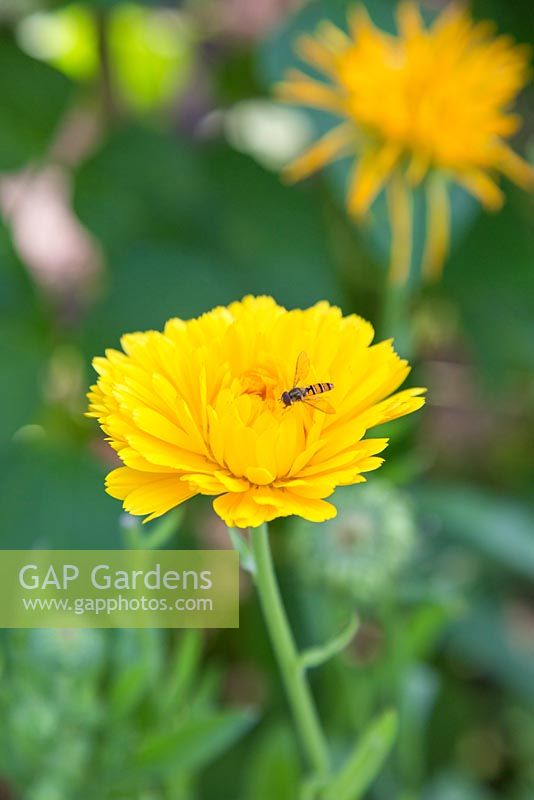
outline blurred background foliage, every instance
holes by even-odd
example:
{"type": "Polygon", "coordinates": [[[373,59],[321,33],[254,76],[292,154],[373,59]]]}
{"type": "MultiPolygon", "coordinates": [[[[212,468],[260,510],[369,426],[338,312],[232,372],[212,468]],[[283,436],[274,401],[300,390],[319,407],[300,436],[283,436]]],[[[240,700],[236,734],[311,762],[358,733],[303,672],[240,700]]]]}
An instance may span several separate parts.
{"type": "MultiPolygon", "coordinates": [[[[117,502],[103,494],[102,478],[115,462],[94,426],[82,417],[92,356],[117,343],[122,332],[161,326],[170,315],[188,317],[251,292],[272,294],[287,307],[302,306],[324,298],[378,322],[383,303],[389,230],[380,197],[370,226],[360,231],[345,216],[343,198],[346,164],[295,189],[282,185],[277,170],[324,126],[324,118],[274,104],[269,87],[292,62],[290,40],[320,18],[344,19],[346,0],[192,0],[185,2],[0,0],[0,463],[0,547],[117,548],[128,542],[117,502]]],[[[401,731],[388,765],[366,796],[375,800],[531,800],[534,796],[534,644],[533,371],[534,295],[533,198],[507,186],[507,205],[498,215],[486,216],[459,192],[454,202],[455,244],[440,284],[425,288],[412,273],[410,353],[418,383],[429,386],[429,403],[420,419],[398,422],[387,465],[368,485],[339,493],[339,519],[321,526],[278,524],[274,540],[284,591],[300,645],[315,645],[358,612],[359,632],[343,653],[311,675],[334,752],[339,760],[376,711],[393,702],[401,708],[401,731]]],[[[259,611],[243,575],[241,630],[183,634],[141,631],[5,632],[0,641],[0,799],[85,800],[89,798],[295,800],[302,766],[286,721],[285,703],[268,644],[258,633],[259,611]]],[[[531,0],[475,0],[472,11],[524,42],[534,38],[531,0]]],[[[227,536],[205,503],[189,503],[172,544],[181,547],[228,547],[227,536]]],[[[534,121],[531,89],[519,101],[525,124],[516,145],[532,156],[534,121]]],[[[376,0],[371,7],[374,19],[391,29],[394,0],[376,0]]],[[[429,0],[423,6],[430,18],[445,2],[429,0]]],[[[416,223],[416,246],[423,235],[421,218],[416,223]]]]}

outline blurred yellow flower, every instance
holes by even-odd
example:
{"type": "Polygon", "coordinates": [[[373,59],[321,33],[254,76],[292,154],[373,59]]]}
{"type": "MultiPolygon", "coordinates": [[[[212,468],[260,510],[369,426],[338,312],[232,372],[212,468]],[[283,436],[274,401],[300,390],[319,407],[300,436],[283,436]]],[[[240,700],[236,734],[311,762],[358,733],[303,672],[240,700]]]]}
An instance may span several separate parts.
{"type": "Polygon", "coordinates": [[[123,501],[126,511],[155,518],[196,494],[217,496],[213,504],[218,515],[230,526],[256,526],[280,516],[298,515],[314,522],[334,517],[337,509],[325,500],[337,486],[364,482],[362,473],[378,468],[384,460],[376,455],[388,445],[385,438],[363,439],[367,429],[419,409],[424,404],[420,387],[394,393],[409,373],[409,365],[395,354],[390,340],[372,345],[373,327],[357,315],[343,316],[339,309],[323,302],[305,310],[287,311],[269,297],[248,297],[227,307],[218,307],[194,320],[170,319],[162,332],[151,331],[125,335],[120,342],[124,351],[109,350],[93,364],[100,377],[89,393],[89,416],[96,417],[124,465],[107,475],[107,492],[123,501]],[[281,394],[294,387],[296,363],[312,364],[299,388],[321,382],[335,384],[328,392],[329,407],[319,407],[321,393],[285,406],[281,394]]]}
{"type": "MultiPolygon", "coordinates": [[[[361,219],[382,187],[388,186],[393,228],[397,227],[397,245],[407,251],[411,221],[409,189],[426,178],[428,209],[427,273],[438,274],[448,249],[450,217],[446,180],[452,180],[462,185],[489,209],[499,209],[504,197],[495,180],[500,172],[525,189],[534,187],[534,169],[511,150],[506,141],[520,127],[521,120],[508,109],[528,79],[529,48],[517,45],[507,36],[494,37],[491,24],[473,22],[465,11],[451,5],[430,27],[425,29],[416,3],[403,1],[397,9],[398,35],[393,36],[376,28],[362,5],[354,8],[349,17],[349,35],[325,20],[318,28],[316,36],[303,35],[297,41],[296,49],[301,58],[329,80],[325,83],[293,69],[277,90],[283,100],[330,111],[346,119],[285,169],[289,180],[299,180],[337,158],[356,153],[359,157],[350,180],[347,200],[348,210],[361,219]]],[[[403,282],[409,261],[405,253],[393,254],[392,279],[403,282]]]]}

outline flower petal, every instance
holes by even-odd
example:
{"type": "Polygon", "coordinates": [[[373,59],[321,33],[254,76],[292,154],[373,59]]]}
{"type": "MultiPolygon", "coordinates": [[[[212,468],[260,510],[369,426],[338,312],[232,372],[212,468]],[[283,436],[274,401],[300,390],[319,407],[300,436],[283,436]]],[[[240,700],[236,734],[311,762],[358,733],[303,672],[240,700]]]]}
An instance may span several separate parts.
{"type": "Polygon", "coordinates": [[[339,88],[330,86],[315,80],[297,70],[290,70],[287,75],[285,81],[276,85],[275,90],[276,96],[282,101],[301,104],[307,107],[322,109],[337,114],[345,115],[346,109],[346,103],[344,94],[339,88]]]}
{"type": "Polygon", "coordinates": [[[423,402],[417,389],[389,397],[410,371],[407,363],[396,355],[389,340],[372,346],[373,327],[355,315],[344,318],[340,309],[321,301],[309,309],[286,311],[270,298],[248,298],[225,309],[218,308],[191,322],[169,321],[163,333],[130,334],[122,339],[128,354],[109,350],[106,358],[98,363],[100,377],[89,393],[90,413],[95,414],[124,465],[107,477],[107,492],[122,500],[127,512],[157,517],[195,494],[215,495],[214,508],[227,523],[239,526],[257,525],[280,516],[297,515],[316,522],[333,517],[336,508],[326,502],[337,486],[364,482],[363,472],[379,467],[386,440],[362,438],[369,426],[411,411],[423,402]],[[285,408],[279,397],[291,387],[318,383],[331,394],[334,413],[325,415],[312,405],[302,401],[285,408]],[[295,365],[300,361],[307,367],[295,377],[295,365]]]}
{"type": "Polygon", "coordinates": [[[459,183],[464,186],[467,190],[478,199],[490,210],[498,210],[502,207],[504,200],[504,195],[502,191],[495,182],[489,175],[481,170],[474,170],[465,172],[458,176],[459,183]]]}
{"type": "Polygon", "coordinates": [[[196,489],[192,489],[176,475],[161,474],[156,476],[150,473],[136,471],[128,467],[121,467],[108,474],[106,481],[106,491],[113,497],[123,500],[123,505],[126,511],[135,515],[151,515],[144,520],[144,523],[163,514],[196,494],[196,489]]]}
{"type": "Polygon", "coordinates": [[[534,167],[518,155],[510,148],[504,144],[499,147],[499,166],[502,173],[512,181],[521,187],[527,190],[534,190],[534,167]]]}
{"type": "Polygon", "coordinates": [[[317,171],[329,163],[350,153],[355,148],[356,133],[351,123],[345,123],[332,130],[295,160],[284,168],[282,177],[291,182],[299,181],[317,171]]]}
{"type": "Polygon", "coordinates": [[[401,150],[400,145],[388,143],[379,149],[369,149],[361,157],[354,170],[348,193],[348,207],[350,212],[358,217],[364,216],[382,187],[387,180],[400,156],[401,150]]]}

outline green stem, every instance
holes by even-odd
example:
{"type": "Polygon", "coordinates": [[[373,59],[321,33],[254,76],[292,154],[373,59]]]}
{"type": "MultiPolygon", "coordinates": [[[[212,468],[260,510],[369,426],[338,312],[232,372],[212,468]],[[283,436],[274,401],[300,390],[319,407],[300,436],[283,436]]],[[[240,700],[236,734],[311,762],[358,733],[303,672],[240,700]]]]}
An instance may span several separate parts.
{"type": "Polygon", "coordinates": [[[96,9],[94,16],[95,28],[99,61],[99,76],[101,103],[102,112],[104,121],[108,125],[112,124],[118,116],[119,112],[112,71],[109,37],[109,13],[104,9],[96,9]]]}
{"type": "Polygon", "coordinates": [[[396,171],[392,176],[387,192],[391,233],[390,252],[390,264],[385,288],[380,329],[381,338],[394,338],[397,351],[404,357],[409,357],[411,350],[411,338],[409,322],[410,283],[413,243],[413,204],[411,191],[403,175],[396,171]]]}
{"type": "Polygon", "coordinates": [[[259,527],[251,529],[251,543],[255,564],[255,580],[265,621],[283,680],[299,737],[304,751],[310,766],[317,777],[326,776],[329,769],[329,758],[328,751],[309,687],[303,670],[283,605],[274,570],[269,541],[267,525],[263,524],[259,527]]]}
{"type": "Polygon", "coordinates": [[[409,321],[410,291],[406,285],[397,285],[387,282],[384,290],[382,312],[379,328],[379,339],[394,339],[396,349],[402,357],[410,358],[412,353],[412,342],[409,321]]]}

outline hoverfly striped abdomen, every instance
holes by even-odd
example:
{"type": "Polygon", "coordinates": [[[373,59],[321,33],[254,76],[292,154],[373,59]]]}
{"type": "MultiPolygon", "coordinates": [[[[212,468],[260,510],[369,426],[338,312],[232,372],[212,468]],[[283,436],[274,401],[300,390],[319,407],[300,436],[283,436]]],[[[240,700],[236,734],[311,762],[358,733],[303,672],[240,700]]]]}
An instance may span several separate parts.
{"type": "Polygon", "coordinates": [[[304,388],[306,395],[310,394],[315,395],[323,393],[331,390],[334,388],[334,384],[330,382],[323,383],[312,384],[304,388]]]}

